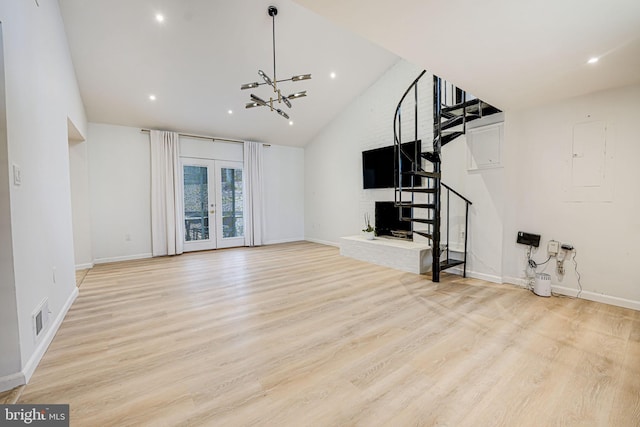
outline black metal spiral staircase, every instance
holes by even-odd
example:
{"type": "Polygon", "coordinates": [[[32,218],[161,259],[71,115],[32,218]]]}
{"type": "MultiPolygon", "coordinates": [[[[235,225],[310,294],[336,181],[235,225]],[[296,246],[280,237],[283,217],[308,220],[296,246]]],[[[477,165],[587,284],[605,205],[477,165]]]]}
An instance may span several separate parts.
{"type": "Polygon", "coordinates": [[[422,152],[419,133],[420,125],[419,115],[420,99],[418,95],[418,83],[427,71],[423,71],[406,90],[397,106],[394,121],[395,171],[395,204],[402,220],[414,222],[413,232],[430,239],[432,246],[432,280],[439,283],[441,271],[459,265],[463,265],[463,276],[466,278],[467,234],[469,207],[472,202],[441,181],[441,169],[442,163],[441,148],[466,133],[466,123],[501,111],[480,99],[467,99],[467,93],[437,76],[433,75],[433,123],[432,150],[422,152]],[[464,246],[463,260],[450,257],[450,238],[449,234],[450,216],[450,199],[451,193],[463,201],[465,208],[464,246]],[[407,132],[412,136],[407,141],[403,140],[402,108],[413,90],[413,99],[413,132],[407,132]],[[441,227],[442,193],[444,188],[446,192],[446,245],[442,245],[441,227]],[[421,230],[415,230],[415,224],[423,224],[428,228],[421,230]]]}

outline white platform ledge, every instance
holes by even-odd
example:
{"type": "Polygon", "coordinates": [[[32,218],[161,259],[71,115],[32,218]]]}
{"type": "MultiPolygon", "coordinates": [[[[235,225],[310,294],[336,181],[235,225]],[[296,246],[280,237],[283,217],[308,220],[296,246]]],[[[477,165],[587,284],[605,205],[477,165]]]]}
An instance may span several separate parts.
{"type": "Polygon", "coordinates": [[[340,254],[349,257],[363,261],[388,267],[412,273],[421,274],[430,271],[432,262],[431,255],[431,247],[424,243],[418,243],[410,241],[380,237],[377,237],[373,240],[368,240],[362,236],[349,236],[340,238],[340,254]]]}

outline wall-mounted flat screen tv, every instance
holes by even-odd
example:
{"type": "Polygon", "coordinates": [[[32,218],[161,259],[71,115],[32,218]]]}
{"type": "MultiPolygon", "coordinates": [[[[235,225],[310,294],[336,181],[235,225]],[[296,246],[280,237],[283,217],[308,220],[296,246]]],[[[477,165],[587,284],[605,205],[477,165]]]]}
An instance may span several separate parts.
{"type": "MultiPolygon", "coordinates": [[[[395,148],[393,145],[362,152],[363,189],[388,188],[392,188],[396,185],[394,179],[396,158],[395,155],[395,148]]],[[[412,157],[415,149],[421,152],[421,140],[401,144],[402,149],[412,157]]],[[[402,171],[405,172],[411,171],[411,162],[405,156],[402,163],[402,171]]],[[[411,186],[412,175],[402,175],[402,186],[407,187],[411,186]]],[[[422,177],[414,176],[414,186],[422,186],[422,177]]]]}

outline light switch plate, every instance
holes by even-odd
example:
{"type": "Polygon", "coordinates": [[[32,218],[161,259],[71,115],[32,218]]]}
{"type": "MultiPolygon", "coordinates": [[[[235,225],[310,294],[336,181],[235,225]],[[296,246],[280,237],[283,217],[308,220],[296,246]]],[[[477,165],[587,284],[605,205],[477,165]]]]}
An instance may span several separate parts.
{"type": "Polygon", "coordinates": [[[13,182],[15,186],[17,186],[21,185],[21,170],[19,166],[15,164],[13,164],[13,182]]]}

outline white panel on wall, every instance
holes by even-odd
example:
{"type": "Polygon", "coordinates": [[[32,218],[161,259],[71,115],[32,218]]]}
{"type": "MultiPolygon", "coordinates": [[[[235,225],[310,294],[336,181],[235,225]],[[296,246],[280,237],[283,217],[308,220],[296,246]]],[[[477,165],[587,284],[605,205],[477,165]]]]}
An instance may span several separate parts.
{"type": "Polygon", "coordinates": [[[575,187],[597,187],[603,184],[605,168],[606,148],[606,123],[600,121],[598,122],[582,123],[574,125],[573,134],[572,167],[572,185],[575,187]]]}
{"type": "Polygon", "coordinates": [[[565,159],[566,168],[561,175],[563,192],[565,201],[574,202],[612,202],[614,194],[614,128],[613,123],[600,120],[573,124],[572,137],[565,142],[570,146],[569,157],[565,159]]]}
{"type": "Polygon", "coordinates": [[[474,170],[501,167],[502,163],[503,127],[502,122],[481,127],[472,128],[467,130],[468,160],[467,169],[474,170]]]}

